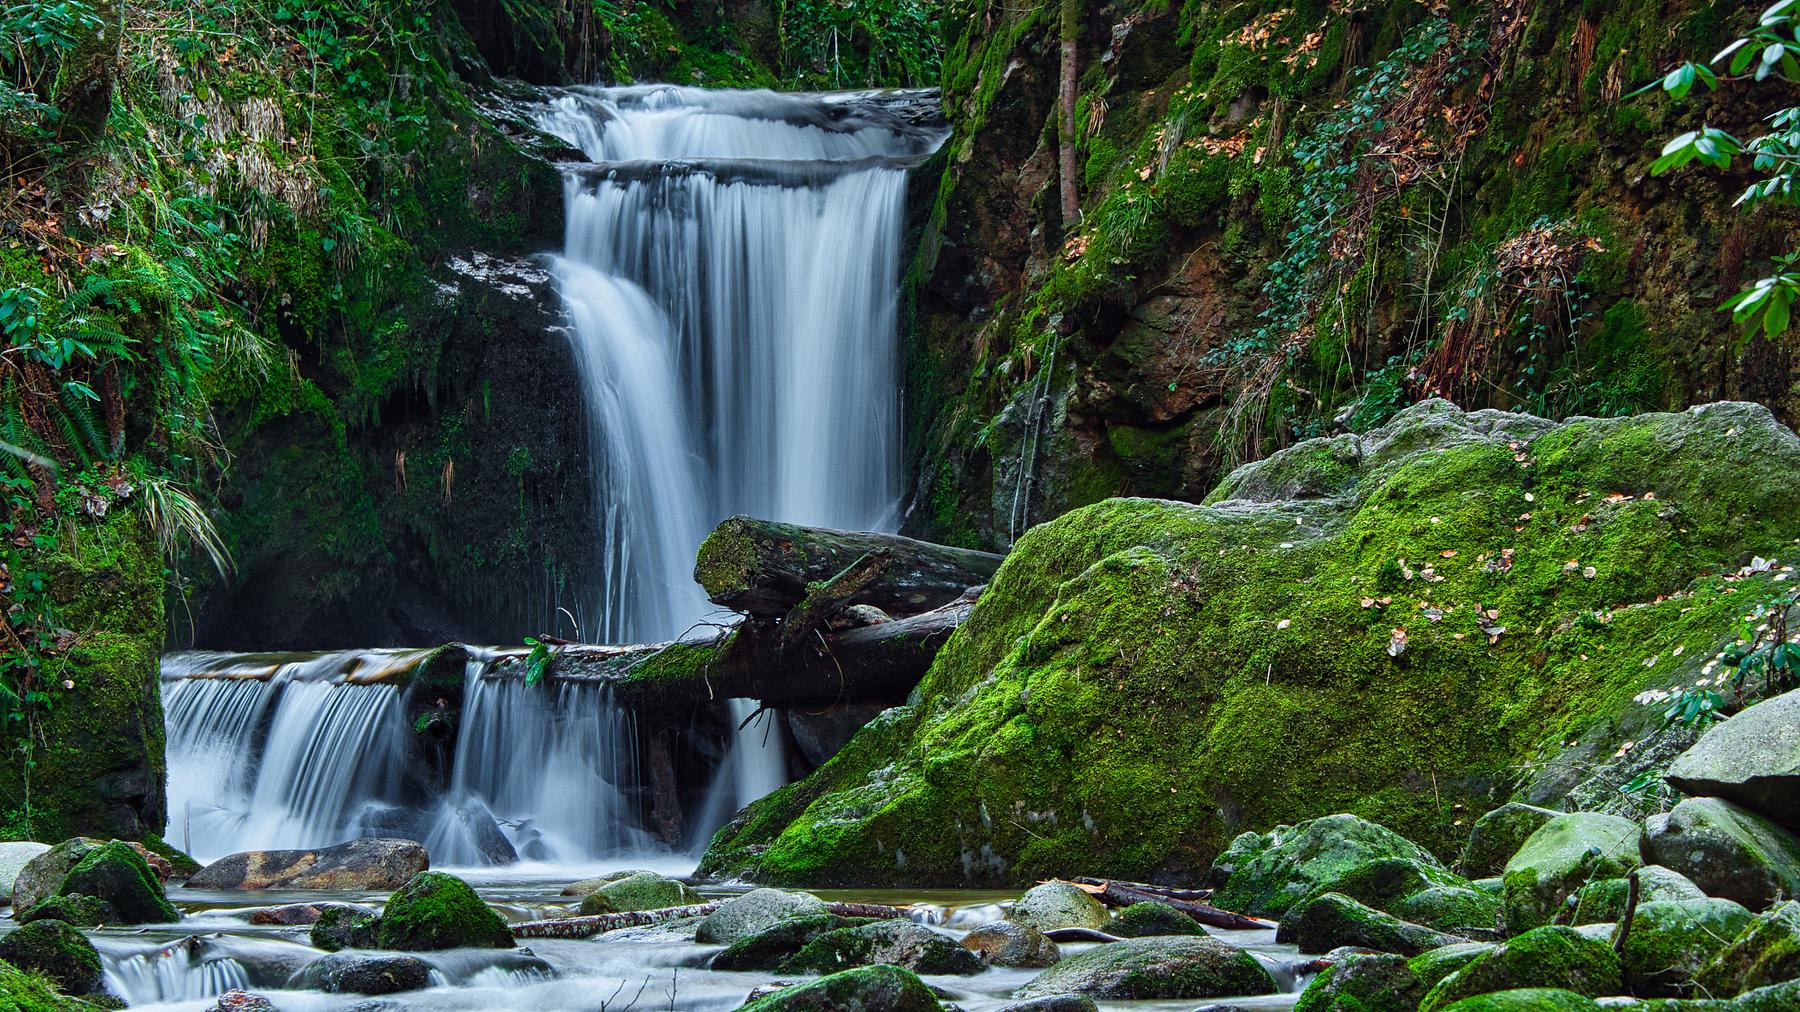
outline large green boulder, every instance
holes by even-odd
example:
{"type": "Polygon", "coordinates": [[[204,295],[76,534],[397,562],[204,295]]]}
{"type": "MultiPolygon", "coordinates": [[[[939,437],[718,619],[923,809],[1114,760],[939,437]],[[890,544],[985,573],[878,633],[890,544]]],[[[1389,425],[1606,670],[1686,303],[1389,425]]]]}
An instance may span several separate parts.
{"type": "Polygon", "coordinates": [[[602,884],[584,896],[578,911],[583,915],[647,910],[689,905],[703,902],[703,898],[684,883],[649,872],[639,872],[602,884]]]}
{"type": "Polygon", "coordinates": [[[1426,887],[1422,868],[1441,873],[1446,881],[1455,881],[1428,851],[1384,827],[1350,814],[1337,814],[1272,831],[1268,846],[1234,871],[1226,885],[1215,893],[1213,903],[1226,909],[1257,916],[1279,918],[1311,894],[1349,880],[1368,887],[1359,891],[1382,894],[1426,887]],[[1389,886],[1391,878],[1405,883],[1399,890],[1389,886]]]}
{"type": "Polygon", "coordinates": [[[1337,960],[1309,983],[1294,1006],[1294,1012],[1406,1012],[1416,1008],[1425,991],[1403,957],[1390,954],[1354,954],[1337,960]]]}
{"type": "Polygon", "coordinates": [[[1292,942],[1306,953],[1325,953],[1341,946],[1352,946],[1409,956],[1447,945],[1468,940],[1405,921],[1336,893],[1329,893],[1308,901],[1279,923],[1277,942],[1292,942]]]}
{"type": "Polygon", "coordinates": [[[1562,815],[1542,825],[1508,862],[1503,874],[1505,914],[1510,931],[1517,933],[1550,923],[1587,882],[1620,877],[1643,864],[1640,854],[1643,833],[1638,823],[1622,817],[1589,812],[1562,815]]]}
{"type": "Polygon", "coordinates": [[[504,921],[462,880],[446,873],[426,871],[417,874],[389,899],[378,921],[376,939],[378,948],[405,951],[426,951],[468,947],[507,948],[515,943],[504,921]]]}
{"type": "Polygon", "coordinates": [[[1651,817],[1646,823],[1644,850],[1649,859],[1685,875],[1708,895],[1731,899],[1760,912],[1778,899],[1800,895],[1800,839],[1765,817],[1718,798],[1688,798],[1669,812],[1651,817]]]}
{"type": "Polygon", "coordinates": [[[1447,1007],[1446,1012],[1597,1012],[1601,1007],[1590,997],[1563,989],[1525,988],[1479,995],[1463,999],[1447,1007]]]}
{"type": "MultiPolygon", "coordinates": [[[[1630,884],[1628,878],[1611,878],[1589,882],[1578,891],[1576,908],[1572,920],[1576,925],[1619,921],[1629,902],[1630,884]]],[[[1647,865],[1637,870],[1639,885],[1639,903],[1704,899],[1707,894],[1685,876],[1659,865],[1647,865]]]]}
{"type": "Polygon", "coordinates": [[[809,894],[766,888],[759,888],[724,902],[719,908],[704,918],[696,929],[696,940],[702,943],[729,945],[767,930],[786,920],[829,914],[824,902],[809,894]]]}
{"type": "Polygon", "coordinates": [[[1455,869],[1461,874],[1473,878],[1500,875],[1508,862],[1529,837],[1545,824],[1563,813],[1529,804],[1514,802],[1489,811],[1476,820],[1455,869]]]}
{"type": "MultiPolygon", "coordinates": [[[[1773,554],[1800,536],[1800,440],[1759,405],[1715,404],[1680,413],[1550,421],[1429,401],[1409,406],[1377,430],[1306,441],[1236,470],[1200,503],[1109,498],[1026,531],[905,705],[883,713],[809,777],[761,799],[714,837],[699,873],[777,884],[1007,886],[1068,874],[1198,879],[1237,835],[1348,811],[1443,855],[1459,852],[1468,838],[1458,811],[1481,811],[1497,782],[1558,755],[1569,741],[1609,756],[1621,741],[1653,732],[1659,714],[1632,697],[1670,682],[1729,635],[1747,600],[1771,587],[1772,573],[1724,582],[1749,553],[1773,554]]],[[[1256,898],[1255,858],[1232,871],[1226,897],[1256,898]]]]}
{"type": "Polygon", "coordinates": [[[59,896],[93,896],[110,904],[124,924],[171,923],[181,920],[180,913],[167,898],[162,884],[143,857],[129,843],[113,840],[87,854],[65,877],[58,889],[59,896]]]}
{"type": "Polygon", "coordinates": [[[1622,990],[1621,963],[1608,944],[1566,927],[1550,926],[1527,931],[1475,959],[1433,986],[1421,1003],[1419,1012],[1436,1012],[1472,996],[1523,988],[1557,988],[1592,997],[1617,994],[1622,990]]]}
{"type": "Polygon", "coordinates": [[[887,965],[875,965],[847,970],[804,983],[788,986],[741,1006],[739,1012],[940,1012],[942,1005],[929,987],[910,971],[887,965]]]}
{"type": "Polygon", "coordinates": [[[778,968],[781,973],[826,974],[857,966],[883,964],[897,966],[917,973],[939,975],[968,975],[981,972],[986,966],[978,955],[946,936],[914,922],[896,919],[828,931],[807,942],[796,954],[783,961],[778,968]]]}
{"type": "Polygon", "coordinates": [[[1658,901],[1640,904],[1636,909],[1621,954],[1625,983],[1632,993],[1642,997],[1679,997],[1687,992],[1701,970],[1737,938],[1756,916],[1731,900],[1710,898],[1694,900],[1658,901]]]}
{"type": "Polygon", "coordinates": [[[1106,909],[1093,895],[1071,883],[1060,881],[1041,883],[1026,891],[1007,912],[1007,919],[1043,931],[1069,927],[1101,929],[1107,925],[1111,916],[1106,909]]]}
{"type": "Polygon", "coordinates": [[[1670,784],[1687,794],[1725,798],[1771,819],[1793,832],[1800,832],[1800,689],[1760,702],[1711,727],[1698,742],[1671,763],[1665,775],[1670,784]]]}
{"type": "Polygon", "coordinates": [[[733,942],[713,957],[709,965],[711,969],[721,971],[772,970],[819,936],[850,925],[849,919],[826,913],[793,917],[733,942]]]}
{"type": "Polygon", "coordinates": [[[1800,901],[1788,901],[1772,908],[1753,921],[1698,974],[1699,991],[1716,997],[1733,995],[1800,977],[1800,901]]]}
{"type": "Polygon", "coordinates": [[[100,991],[103,965],[97,950],[84,934],[63,921],[44,919],[24,924],[0,939],[0,960],[19,969],[42,974],[53,981],[65,993],[80,995],[100,991]]]}
{"type": "Polygon", "coordinates": [[[85,857],[101,847],[105,841],[87,837],[75,837],[63,841],[33,856],[15,876],[13,884],[13,902],[15,910],[25,910],[56,894],[67,875],[85,857]]]}
{"type": "Polygon", "coordinates": [[[1194,919],[1165,903],[1150,901],[1133,903],[1117,911],[1105,927],[1107,932],[1119,937],[1142,937],[1205,934],[1204,929],[1194,919]]]}
{"type": "Polygon", "coordinates": [[[1273,977],[1247,952],[1213,937],[1175,937],[1130,939],[1102,945],[1066,959],[1047,970],[1014,993],[1021,998],[1045,997],[1067,993],[1083,994],[1098,998],[1129,999],[1190,999],[1271,994],[1278,990],[1273,977]]]}
{"type": "MultiPolygon", "coordinates": [[[[1411,857],[1386,857],[1363,862],[1324,880],[1309,893],[1307,899],[1330,892],[1347,896],[1376,909],[1391,911],[1398,903],[1427,890],[1438,888],[1463,888],[1468,886],[1468,881],[1436,864],[1435,860],[1427,862],[1411,857]]],[[[1303,899],[1296,907],[1305,904],[1303,899]]]]}
{"type": "Polygon", "coordinates": [[[1454,887],[1434,887],[1411,895],[1392,904],[1388,909],[1394,916],[1449,934],[1475,938],[1498,937],[1503,933],[1502,904],[1497,897],[1472,888],[1454,887]]]}
{"type": "Polygon", "coordinates": [[[1408,966],[1424,988],[1428,990],[1446,977],[1486,954],[1494,951],[1498,948],[1497,944],[1484,942],[1469,942],[1453,944],[1427,951],[1409,960],[1408,966]]]}

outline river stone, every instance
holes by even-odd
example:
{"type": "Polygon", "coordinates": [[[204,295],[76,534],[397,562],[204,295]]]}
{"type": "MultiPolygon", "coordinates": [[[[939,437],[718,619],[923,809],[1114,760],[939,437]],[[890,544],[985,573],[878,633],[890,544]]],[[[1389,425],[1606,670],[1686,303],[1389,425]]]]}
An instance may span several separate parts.
{"type": "Polygon", "coordinates": [[[1313,979],[1302,993],[1294,1007],[1294,1012],[1364,1012],[1368,1010],[1396,1010],[1416,1008],[1425,991],[1403,957],[1384,953],[1352,955],[1336,961],[1313,979]]]}
{"type": "Polygon", "coordinates": [[[14,884],[17,877],[32,860],[51,849],[50,845],[29,841],[0,843],[0,903],[11,903],[13,898],[14,884]]]}
{"type": "Polygon", "coordinates": [[[1456,870],[1466,877],[1476,878],[1501,874],[1509,860],[1540,827],[1563,813],[1524,803],[1513,802],[1489,811],[1476,820],[1471,829],[1469,841],[1457,863],[1456,870]]]}
{"type": "Polygon", "coordinates": [[[254,925],[307,926],[316,923],[328,909],[341,908],[369,917],[375,916],[377,911],[372,908],[354,904],[327,902],[295,903],[263,908],[250,913],[249,922],[254,925]]]}
{"type": "MultiPolygon", "coordinates": [[[[714,956],[709,967],[716,971],[772,970],[820,935],[851,925],[849,919],[829,914],[820,914],[787,919],[751,936],[739,940],[714,956]]],[[[615,937],[614,933],[608,933],[609,941],[615,937]]]]}
{"type": "Polygon", "coordinates": [[[1471,996],[1526,987],[1559,988],[1591,997],[1618,994],[1623,986],[1620,962],[1609,945],[1565,926],[1548,926],[1532,929],[1481,955],[1434,985],[1419,1006],[1419,1012],[1435,1012],[1471,996]]]}
{"type": "Polygon", "coordinates": [[[704,901],[699,894],[681,882],[649,872],[641,872],[601,885],[584,897],[578,912],[584,915],[659,909],[696,904],[704,901]]]}
{"type": "Polygon", "coordinates": [[[1428,990],[1444,978],[1466,966],[1481,956],[1491,952],[1498,948],[1497,944],[1485,942],[1467,942],[1448,945],[1422,953],[1408,961],[1408,965],[1423,987],[1428,990]]]}
{"type": "Polygon", "coordinates": [[[367,838],[315,850],[279,850],[236,853],[207,865],[186,881],[185,888],[224,890],[266,889],[323,890],[392,890],[404,886],[413,876],[429,867],[428,855],[423,846],[412,840],[389,838],[367,838]]]}
{"type": "Polygon", "coordinates": [[[696,931],[696,941],[717,944],[730,944],[763,931],[786,919],[830,913],[825,903],[809,894],[766,888],[759,888],[727,901],[702,921],[696,931]]]}
{"type": "Polygon", "coordinates": [[[737,1012],[941,1012],[943,1006],[929,987],[910,971],[890,965],[873,965],[839,972],[809,982],[783,987],[771,994],[754,998],[737,1012]]]}
{"type": "Polygon", "coordinates": [[[222,993],[216,998],[214,1004],[205,1012],[277,1012],[276,1008],[271,1000],[262,995],[233,988],[222,993]]]}
{"type": "Polygon", "coordinates": [[[638,869],[630,869],[611,872],[601,876],[580,880],[564,887],[561,891],[562,896],[584,897],[604,885],[638,875],[654,875],[654,872],[638,869]]]}
{"type": "Polygon", "coordinates": [[[404,951],[426,951],[470,947],[508,948],[515,942],[504,921],[462,880],[446,873],[425,871],[416,874],[389,899],[377,923],[377,943],[380,948],[404,951]]]}
{"type": "MultiPolygon", "coordinates": [[[[1573,923],[1582,924],[1617,921],[1622,916],[1629,897],[1629,882],[1625,877],[1590,882],[1579,890],[1573,923]]],[[[1640,903],[1704,899],[1707,894],[1685,876],[1659,865],[1646,865],[1638,870],[1640,903]]]]}
{"type": "Polygon", "coordinates": [[[1602,1007],[1590,997],[1568,990],[1545,988],[1526,988],[1489,993],[1465,998],[1447,1007],[1445,1012],[1594,1012],[1602,1007]]]}
{"type": "Polygon", "coordinates": [[[333,953],[315,959],[300,970],[288,983],[288,988],[320,990],[330,993],[351,993],[369,995],[381,995],[422,989],[429,985],[430,965],[415,956],[391,954],[333,953]]]}
{"type": "Polygon", "coordinates": [[[76,837],[57,844],[31,858],[16,875],[12,884],[14,910],[25,910],[56,894],[64,878],[87,854],[100,847],[104,841],[86,837],[76,837]]]}
{"type": "Polygon", "coordinates": [[[1006,1005],[994,1012],[1098,1012],[1098,1007],[1091,998],[1081,995],[1065,994],[1026,1000],[1006,1005]]]}
{"type": "Polygon", "coordinates": [[[1646,821],[1645,852],[1650,859],[1688,877],[1708,895],[1734,900],[1753,910],[1764,910],[1780,898],[1800,895],[1800,839],[1765,817],[1718,798],[1688,798],[1669,811],[1646,821]]]}
{"type": "Polygon", "coordinates": [[[1142,901],[1128,906],[1118,911],[1103,929],[1109,933],[1121,937],[1140,937],[1205,934],[1204,930],[1195,920],[1166,903],[1151,901],[1142,901]]]}
{"type": "Polygon", "coordinates": [[[1508,862],[1503,876],[1505,913],[1509,930],[1516,934],[1548,923],[1585,883],[1597,879],[1621,877],[1643,864],[1640,854],[1643,832],[1637,823],[1621,817],[1589,812],[1560,815],[1541,826],[1508,862]]]}
{"type": "Polygon", "coordinates": [[[1025,892],[1006,915],[1009,920],[1044,931],[1068,927],[1090,928],[1104,930],[1110,918],[1106,909],[1093,895],[1068,882],[1050,881],[1035,886],[1025,892]]]}
{"type": "Polygon", "coordinates": [[[978,973],[986,968],[979,956],[946,936],[914,922],[896,919],[832,930],[816,937],[778,967],[781,973],[829,973],[855,966],[888,964],[923,974],[968,975],[978,973]]]}
{"type": "Polygon", "coordinates": [[[1471,888],[1455,887],[1434,887],[1414,894],[1398,901],[1389,908],[1389,912],[1403,920],[1423,925],[1445,933],[1470,937],[1499,937],[1502,932],[1502,903],[1494,896],[1471,888]]]}
{"type": "Polygon", "coordinates": [[[90,928],[123,923],[124,919],[111,904],[99,898],[85,895],[57,895],[48,898],[21,911],[15,911],[14,916],[19,923],[29,923],[41,920],[59,920],[75,926],[90,928]]]}
{"type": "Polygon", "coordinates": [[[1704,898],[1698,899],[1641,903],[1636,909],[1621,955],[1625,982],[1632,993],[1641,997],[1680,997],[1702,969],[1737,938],[1756,916],[1739,904],[1726,899],[1704,898]]]}
{"type": "Polygon", "coordinates": [[[1268,835],[1268,846],[1236,868],[1212,900],[1217,906],[1253,916],[1279,918],[1310,893],[1366,863],[1387,858],[1402,859],[1442,871],[1442,865],[1429,852],[1388,829],[1350,814],[1337,814],[1286,827],[1279,827],[1268,835]]]}
{"type": "Polygon", "coordinates": [[[1295,943],[1303,953],[1324,953],[1341,946],[1355,946],[1410,957],[1428,950],[1468,940],[1405,921],[1337,893],[1328,893],[1293,911],[1278,924],[1276,941],[1295,943]]]}
{"type": "Polygon", "coordinates": [[[330,953],[344,949],[369,949],[377,947],[379,918],[375,911],[368,908],[350,904],[328,904],[322,906],[309,931],[309,939],[314,947],[330,953]]]}
{"type": "Polygon", "coordinates": [[[981,956],[989,965],[1008,968],[1043,968],[1051,966],[1060,960],[1061,952],[1057,944],[1035,928],[1009,921],[1002,920],[981,925],[968,932],[960,941],[963,946],[981,956]]]}
{"type": "Polygon", "coordinates": [[[1271,846],[1270,834],[1254,832],[1244,832],[1235,837],[1214,860],[1205,877],[1204,885],[1216,889],[1223,886],[1237,869],[1244,866],[1271,846]]]}
{"type": "Polygon", "coordinates": [[[100,990],[104,966],[93,944],[79,930],[60,920],[44,919],[22,925],[0,939],[0,959],[20,969],[43,974],[53,980],[64,993],[75,995],[91,994],[100,990]]]}
{"type": "Polygon", "coordinates": [[[180,913],[168,900],[161,882],[139,852],[127,843],[114,839],[89,852],[67,874],[58,888],[58,895],[95,897],[108,903],[117,913],[120,924],[174,923],[181,919],[180,913]]]}
{"type": "Polygon", "coordinates": [[[1767,817],[1800,834],[1800,689],[1757,703],[1709,729],[1696,744],[1674,760],[1665,774],[1669,783],[1686,794],[1725,798],[1767,817]]]}
{"type": "Polygon", "coordinates": [[[1390,911],[1394,905],[1418,893],[1434,888],[1467,887],[1467,881],[1435,864],[1409,858],[1389,857],[1364,862],[1326,879],[1290,910],[1298,909],[1314,898],[1329,893],[1338,893],[1378,910],[1390,911]]]}
{"type": "Polygon", "coordinates": [[[1699,991],[1715,996],[1729,996],[1794,978],[1800,978],[1800,901],[1788,901],[1772,908],[1758,917],[1707,965],[1698,975],[1699,991]]]}
{"type": "Polygon", "coordinates": [[[1269,972],[1248,952],[1208,935],[1130,939],[1101,945],[1056,964],[1015,992],[1015,997],[1025,998],[1077,993],[1099,998],[1142,999],[1179,999],[1272,994],[1279,990],[1269,972]]]}

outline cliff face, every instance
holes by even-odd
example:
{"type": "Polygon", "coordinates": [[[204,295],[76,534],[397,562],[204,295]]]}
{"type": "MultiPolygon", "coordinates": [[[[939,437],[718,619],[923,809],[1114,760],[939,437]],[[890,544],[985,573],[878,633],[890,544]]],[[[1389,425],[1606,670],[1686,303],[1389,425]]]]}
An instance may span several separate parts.
{"type": "Polygon", "coordinates": [[[1659,94],[1629,95],[1670,61],[1712,53],[1750,13],[1690,1],[1617,6],[1568,0],[1395,4],[1188,1],[1185,5],[1083,4],[1077,23],[1079,222],[1060,220],[1055,119],[1059,32],[1054,9],[961,2],[946,14],[945,107],[956,128],[912,274],[908,447],[916,467],[908,530],[961,544],[1006,545],[1032,524],[1115,493],[1198,499],[1229,466],[1314,435],[1370,428],[1427,395],[1555,416],[1623,414],[1728,398],[1760,401],[1790,422],[1800,410],[1793,341],[1746,340],[1715,307],[1782,248],[1791,224],[1730,209],[1742,181],[1697,171],[1653,180],[1646,170],[1664,138],[1701,120],[1735,130],[1767,111],[1728,102],[1673,109],[1659,94]]]}

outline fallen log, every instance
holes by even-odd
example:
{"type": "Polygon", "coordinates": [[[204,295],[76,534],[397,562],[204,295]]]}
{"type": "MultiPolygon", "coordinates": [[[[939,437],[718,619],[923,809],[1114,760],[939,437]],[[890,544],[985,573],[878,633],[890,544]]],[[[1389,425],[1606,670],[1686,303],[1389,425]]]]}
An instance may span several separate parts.
{"type": "Polygon", "coordinates": [[[869,604],[895,615],[917,614],[953,602],[970,586],[987,583],[1002,562],[1000,555],[933,544],[890,534],[839,531],[736,516],[721,523],[699,548],[693,575],[714,603],[767,620],[788,615],[816,585],[824,585],[869,556],[886,556],[879,572],[841,604],[869,604]]]}
{"type": "MultiPolygon", "coordinates": [[[[723,906],[725,901],[711,901],[707,903],[651,910],[579,916],[528,921],[508,925],[515,938],[545,938],[582,939],[610,931],[708,915],[723,906]]],[[[906,918],[909,913],[908,908],[862,903],[833,902],[825,904],[828,912],[843,917],[906,918]]]]}
{"type": "Polygon", "coordinates": [[[1159,897],[1203,902],[1211,898],[1215,890],[1208,888],[1185,888],[1130,881],[1081,876],[1065,880],[1078,885],[1103,887],[1109,884],[1115,884],[1159,897]]]}
{"type": "Polygon", "coordinates": [[[1041,932],[1053,942],[1101,942],[1106,943],[1122,941],[1122,937],[1095,929],[1082,927],[1063,927],[1049,929],[1041,932]]]}
{"type": "Polygon", "coordinates": [[[1169,906],[1205,926],[1231,930],[1275,929],[1276,924],[1202,903],[1146,891],[1114,881],[1100,880],[1101,886],[1079,881],[1075,883],[1109,907],[1122,907],[1141,902],[1158,902],[1169,906]]]}

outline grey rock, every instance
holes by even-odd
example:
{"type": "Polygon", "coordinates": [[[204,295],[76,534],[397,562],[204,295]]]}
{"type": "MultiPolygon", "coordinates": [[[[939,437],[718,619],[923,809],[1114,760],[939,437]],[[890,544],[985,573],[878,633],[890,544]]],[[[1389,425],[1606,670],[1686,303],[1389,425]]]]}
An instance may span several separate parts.
{"type": "Polygon", "coordinates": [[[1098,1007],[1091,998],[1082,995],[1064,994],[1032,999],[1007,1005],[995,1012],[1098,1012],[1098,1007]]]}
{"type": "Polygon", "coordinates": [[[1765,816],[1795,832],[1800,832],[1800,689],[1758,703],[1709,729],[1698,741],[1671,764],[1666,775],[1671,784],[1687,794],[1725,798],[1765,816]]]}
{"type": "Polygon", "coordinates": [[[1638,823],[1618,816],[1584,812],[1559,816],[1541,826],[1509,861],[1503,875],[1505,912],[1510,932],[1517,934],[1549,923],[1584,884],[1595,879],[1620,877],[1644,863],[1640,855],[1643,833],[1638,823]]]}
{"type": "Polygon", "coordinates": [[[1647,820],[1644,849],[1650,859],[1685,876],[1708,895],[1730,899],[1760,912],[1778,899],[1800,895],[1800,840],[1768,818],[1718,798],[1689,798],[1669,812],[1647,820]]]}
{"type": "Polygon", "coordinates": [[[413,840],[371,837],[315,850],[252,851],[230,855],[204,867],[184,883],[186,888],[224,890],[265,889],[388,890],[402,888],[414,875],[429,868],[429,858],[423,846],[413,840]]]}
{"type": "Polygon", "coordinates": [[[967,933],[960,942],[964,947],[978,953],[989,965],[1011,968],[1042,968],[1052,966],[1061,959],[1061,953],[1056,943],[1034,928],[1011,921],[996,921],[976,927],[967,933]]]}
{"type": "Polygon", "coordinates": [[[51,849],[50,845],[28,841],[0,843],[0,903],[11,903],[13,896],[15,879],[32,860],[51,849]]]}
{"type": "Polygon", "coordinates": [[[765,930],[785,919],[829,913],[824,902],[808,894],[768,888],[759,888],[728,901],[702,921],[696,931],[696,940],[703,943],[730,944],[765,930]]]}
{"type": "Polygon", "coordinates": [[[1103,929],[1111,918],[1105,907],[1089,893],[1068,882],[1052,881],[1032,887],[1015,903],[1007,915],[1008,920],[1042,931],[1068,927],[1103,929]]]}
{"type": "Polygon", "coordinates": [[[320,957],[303,967],[289,982],[289,988],[320,990],[332,993],[352,993],[370,995],[381,995],[421,989],[429,984],[430,966],[421,959],[407,955],[334,953],[320,957]]]}
{"type": "Polygon", "coordinates": [[[12,886],[14,908],[18,911],[26,910],[56,894],[64,878],[83,859],[102,845],[104,841],[86,837],[75,837],[57,844],[30,858],[15,876],[12,886]]]}

